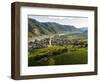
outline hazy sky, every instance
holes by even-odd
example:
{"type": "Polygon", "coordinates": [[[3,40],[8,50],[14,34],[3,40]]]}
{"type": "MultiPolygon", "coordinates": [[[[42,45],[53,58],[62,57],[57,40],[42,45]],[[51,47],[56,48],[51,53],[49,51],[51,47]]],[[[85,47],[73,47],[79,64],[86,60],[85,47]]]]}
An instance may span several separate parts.
{"type": "Polygon", "coordinates": [[[72,25],[78,28],[84,27],[88,27],[88,17],[78,17],[72,16],[74,17],[68,16],[50,16],[40,15],[42,16],[36,15],[38,16],[34,15],[30,15],[27,17],[35,19],[40,22],[54,22],[65,25],[72,25]]]}

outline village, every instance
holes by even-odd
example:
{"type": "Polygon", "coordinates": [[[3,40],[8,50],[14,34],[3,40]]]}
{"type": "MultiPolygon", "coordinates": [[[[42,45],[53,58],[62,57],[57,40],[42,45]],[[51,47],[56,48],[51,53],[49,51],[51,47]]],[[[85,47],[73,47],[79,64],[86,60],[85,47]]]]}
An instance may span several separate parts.
{"type": "Polygon", "coordinates": [[[80,46],[81,44],[81,47],[87,47],[87,45],[86,41],[78,40],[69,40],[63,39],[59,39],[51,38],[53,39],[49,38],[44,38],[46,39],[38,40],[34,40],[34,42],[32,42],[32,41],[28,43],[29,47],[28,45],[28,51],[34,50],[35,49],[46,48],[50,46],[61,46],[74,45],[80,46]]]}

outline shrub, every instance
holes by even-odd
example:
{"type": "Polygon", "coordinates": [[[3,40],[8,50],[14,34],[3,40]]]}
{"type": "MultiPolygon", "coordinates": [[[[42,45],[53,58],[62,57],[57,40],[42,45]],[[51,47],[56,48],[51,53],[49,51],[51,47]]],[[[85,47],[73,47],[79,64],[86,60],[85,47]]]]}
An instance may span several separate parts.
{"type": "Polygon", "coordinates": [[[55,64],[55,60],[52,58],[48,58],[47,62],[49,66],[50,65],[54,65],[55,64]]]}

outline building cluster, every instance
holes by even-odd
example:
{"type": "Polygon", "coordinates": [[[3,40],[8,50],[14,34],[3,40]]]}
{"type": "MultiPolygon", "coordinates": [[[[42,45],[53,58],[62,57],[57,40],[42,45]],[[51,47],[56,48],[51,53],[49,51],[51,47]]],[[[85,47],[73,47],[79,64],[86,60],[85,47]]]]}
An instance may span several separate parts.
{"type": "Polygon", "coordinates": [[[34,49],[46,48],[47,47],[50,45],[55,46],[59,46],[72,45],[81,45],[81,41],[79,40],[66,40],[56,39],[52,39],[50,44],[50,39],[46,38],[45,39],[39,40],[34,40],[34,42],[29,42],[28,45],[28,50],[30,51],[34,49]]]}

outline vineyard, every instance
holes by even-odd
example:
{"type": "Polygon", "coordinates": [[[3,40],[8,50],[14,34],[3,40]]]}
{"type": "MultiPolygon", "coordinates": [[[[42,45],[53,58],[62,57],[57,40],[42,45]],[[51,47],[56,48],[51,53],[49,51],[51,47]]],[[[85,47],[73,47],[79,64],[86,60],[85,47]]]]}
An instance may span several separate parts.
{"type": "Polygon", "coordinates": [[[34,51],[29,52],[28,57],[28,63],[29,61],[28,65],[31,66],[38,66],[53,65],[62,65],[77,64],[86,64],[87,62],[87,47],[82,47],[81,45],[79,46],[67,45],[69,46],[53,46],[45,48],[37,49],[32,50],[34,51]]]}

